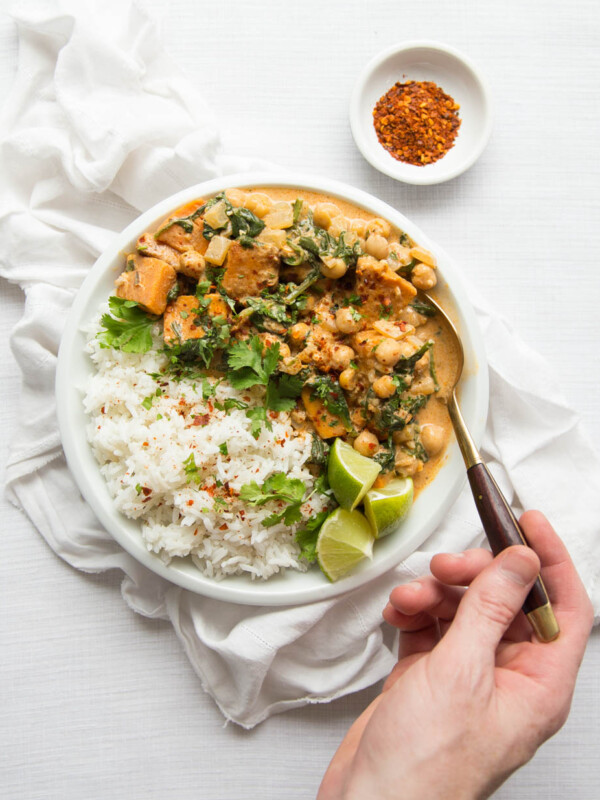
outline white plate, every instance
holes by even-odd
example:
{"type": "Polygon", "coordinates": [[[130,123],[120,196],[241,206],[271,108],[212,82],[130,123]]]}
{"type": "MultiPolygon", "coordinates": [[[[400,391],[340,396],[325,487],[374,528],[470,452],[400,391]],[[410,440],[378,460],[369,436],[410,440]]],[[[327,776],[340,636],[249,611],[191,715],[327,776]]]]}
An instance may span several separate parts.
{"type": "Polygon", "coordinates": [[[352,133],[358,148],[371,165],[388,176],[407,183],[418,184],[433,184],[450,180],[465,171],[477,160],[488,142],[492,126],[490,94],[483,77],[470,59],[447,45],[426,41],[401,43],[384,51],[369,62],[357,80],[351,101],[350,118],[352,133]],[[443,158],[425,166],[416,166],[398,161],[379,143],[373,123],[373,109],[378,100],[396,83],[405,80],[432,81],[438,85],[460,105],[461,125],[454,145],[443,158]]]}
{"type": "Polygon", "coordinates": [[[93,364],[84,351],[86,337],[82,328],[96,316],[99,306],[114,292],[114,280],[122,270],[124,253],[133,251],[138,237],[165,217],[174,209],[198,197],[206,197],[227,188],[261,186],[297,188],[324,193],[346,200],[388,220],[405,231],[417,242],[435,253],[439,262],[440,296],[445,304],[455,309],[454,319],[463,338],[466,356],[465,377],[462,383],[461,408],[475,440],[479,441],[484,429],[488,405],[488,380],[484,349],[476,320],[456,268],[445,254],[400,213],[374,197],[342,183],[306,176],[260,173],[237,175],[216,179],[184,190],[158,204],[131,223],[114,241],[112,247],[100,256],[78,292],[68,317],[59,352],[56,386],[59,426],[67,461],[80,490],[102,524],[125,550],[152,571],[174,583],[199,594],[231,602],[267,606],[301,604],[332,597],[356,588],[381,575],[412,553],[433,532],[457,497],[465,479],[465,469],[456,443],[451,443],[444,463],[432,484],[422,491],[399,532],[376,543],[373,561],[365,563],[353,574],[332,585],[316,567],[305,573],[289,571],[263,582],[241,575],[217,581],[207,578],[187,559],[175,559],[168,566],[156,555],[147,550],[141,538],[139,523],[123,516],[116,510],[84,432],[88,421],[83,409],[82,396],[86,382],[93,371],[93,364]]]}

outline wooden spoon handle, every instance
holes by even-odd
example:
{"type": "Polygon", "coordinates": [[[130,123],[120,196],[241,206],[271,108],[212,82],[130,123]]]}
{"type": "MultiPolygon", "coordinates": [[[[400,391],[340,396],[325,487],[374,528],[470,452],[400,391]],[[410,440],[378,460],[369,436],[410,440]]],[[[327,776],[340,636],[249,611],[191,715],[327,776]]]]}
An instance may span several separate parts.
{"type": "MultiPolygon", "coordinates": [[[[484,463],[477,463],[467,470],[470,485],[479,514],[493,553],[496,555],[504,549],[513,545],[529,545],[517,520],[487,467],[484,463]]],[[[523,607],[539,639],[543,641],[550,641],[558,636],[559,630],[558,625],[552,611],[549,599],[541,577],[538,576],[524,603],[523,607]]]]}

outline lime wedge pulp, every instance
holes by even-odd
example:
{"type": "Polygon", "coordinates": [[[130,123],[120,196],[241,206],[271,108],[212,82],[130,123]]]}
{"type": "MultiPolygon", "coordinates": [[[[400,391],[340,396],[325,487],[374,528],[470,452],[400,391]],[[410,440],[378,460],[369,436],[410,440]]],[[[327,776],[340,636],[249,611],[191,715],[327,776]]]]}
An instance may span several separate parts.
{"type": "Polygon", "coordinates": [[[409,477],[394,479],[383,487],[368,491],[364,499],[364,509],[365,515],[372,528],[375,538],[379,539],[391,533],[406,516],[411,508],[413,499],[413,481],[409,477]]]}
{"type": "Polygon", "coordinates": [[[316,549],[319,566],[327,578],[333,582],[346,575],[363,559],[372,557],[373,535],[371,528],[365,517],[359,511],[350,511],[338,508],[327,517],[319,533],[316,549]]]}
{"type": "Polygon", "coordinates": [[[381,466],[375,461],[358,453],[355,449],[340,438],[336,438],[330,453],[328,463],[328,478],[330,486],[338,502],[342,508],[349,510],[355,509],[374,482],[381,470],[381,466]]]}

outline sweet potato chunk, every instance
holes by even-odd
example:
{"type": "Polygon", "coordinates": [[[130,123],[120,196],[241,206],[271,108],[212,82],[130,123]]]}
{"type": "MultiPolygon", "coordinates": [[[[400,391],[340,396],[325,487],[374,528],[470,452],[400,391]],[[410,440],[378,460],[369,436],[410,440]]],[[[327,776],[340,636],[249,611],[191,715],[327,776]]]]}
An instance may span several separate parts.
{"type": "Polygon", "coordinates": [[[337,416],[328,411],[323,401],[313,396],[309,387],[305,387],[302,391],[301,396],[307,415],[313,424],[317,433],[321,438],[326,439],[338,436],[343,436],[346,432],[346,427],[343,421],[337,416]]]}
{"type": "Polygon", "coordinates": [[[163,319],[163,337],[166,344],[179,344],[186,340],[200,338],[207,334],[201,322],[201,317],[204,312],[212,318],[219,317],[228,321],[232,318],[231,308],[219,293],[210,293],[200,300],[194,295],[181,295],[168,305],[165,311],[163,319]]]}
{"type": "Polygon", "coordinates": [[[226,262],[222,285],[229,296],[235,299],[243,299],[249,296],[259,295],[264,289],[273,287],[278,283],[280,261],[277,247],[269,244],[256,244],[250,248],[243,247],[239,242],[233,242],[230,246],[226,262]]]}
{"type": "Polygon", "coordinates": [[[163,337],[166,344],[180,343],[189,339],[202,338],[206,333],[198,323],[199,300],[195,295],[180,295],[166,307],[163,319],[163,337]]]}
{"type": "Polygon", "coordinates": [[[115,283],[117,296],[128,300],[132,300],[140,304],[149,313],[160,315],[164,313],[167,303],[167,296],[176,281],[176,273],[174,268],[160,259],[132,254],[127,257],[127,269],[117,279],[115,283]]]}
{"type": "Polygon", "coordinates": [[[197,200],[178,209],[160,225],[157,232],[154,236],[155,240],[171,247],[180,252],[184,252],[190,248],[204,254],[208,246],[208,242],[203,235],[204,224],[202,218],[189,219],[197,209],[203,205],[204,200],[197,200]],[[182,220],[184,225],[178,224],[175,220],[182,220]]]}
{"type": "Polygon", "coordinates": [[[360,257],[357,265],[355,289],[362,302],[360,312],[366,320],[371,321],[382,318],[389,318],[393,321],[401,311],[416,295],[416,290],[414,286],[392,270],[385,262],[381,262],[369,257],[360,257]]]}

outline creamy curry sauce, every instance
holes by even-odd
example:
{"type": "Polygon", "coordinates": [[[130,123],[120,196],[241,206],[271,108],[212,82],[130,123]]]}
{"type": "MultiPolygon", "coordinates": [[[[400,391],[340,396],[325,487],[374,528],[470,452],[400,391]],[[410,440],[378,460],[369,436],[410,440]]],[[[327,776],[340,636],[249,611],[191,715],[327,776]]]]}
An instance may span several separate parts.
{"type": "Polygon", "coordinates": [[[241,190],[233,189],[208,200],[200,199],[176,210],[154,230],[140,237],[136,252],[126,256],[126,268],[116,281],[117,296],[137,302],[144,310],[162,317],[165,343],[175,366],[185,372],[195,368],[226,376],[228,365],[222,353],[235,342],[250,344],[259,336],[263,356],[273,347],[278,351],[276,400],[264,414],[276,414],[278,402],[289,411],[294,427],[312,432],[322,447],[315,447],[315,465],[325,465],[327,445],[340,435],[364,455],[377,459],[383,468],[377,484],[382,485],[396,475],[413,477],[416,493],[432,480],[442,461],[451,429],[444,398],[458,361],[451,338],[417,291],[433,289],[437,282],[435,257],[393,226],[365,210],[338,198],[302,190],[259,187],[241,190]]]}

